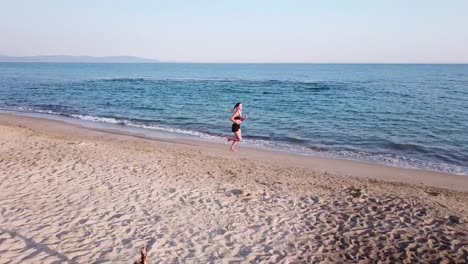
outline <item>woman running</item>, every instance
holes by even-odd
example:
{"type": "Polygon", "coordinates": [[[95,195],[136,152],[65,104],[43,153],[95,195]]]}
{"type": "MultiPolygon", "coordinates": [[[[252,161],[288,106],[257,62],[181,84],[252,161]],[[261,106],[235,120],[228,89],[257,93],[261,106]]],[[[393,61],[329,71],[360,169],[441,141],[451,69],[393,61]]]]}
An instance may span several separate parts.
{"type": "Polygon", "coordinates": [[[235,145],[241,141],[242,141],[241,128],[240,124],[244,121],[247,120],[247,116],[243,117],[242,114],[242,105],[239,101],[239,103],[236,103],[232,110],[233,113],[229,120],[233,122],[232,127],[232,132],[234,133],[235,137],[236,138],[231,138],[229,137],[227,138],[228,142],[233,141],[233,142],[230,148],[231,151],[236,151],[234,147],[235,147],[235,145]]]}

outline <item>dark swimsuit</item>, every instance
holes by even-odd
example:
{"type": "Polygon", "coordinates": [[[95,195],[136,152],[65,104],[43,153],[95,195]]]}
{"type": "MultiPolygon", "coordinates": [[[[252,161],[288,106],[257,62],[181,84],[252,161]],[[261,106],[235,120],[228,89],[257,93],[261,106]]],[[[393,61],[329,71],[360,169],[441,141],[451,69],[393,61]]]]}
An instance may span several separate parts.
{"type": "MultiPolygon", "coordinates": [[[[232,126],[232,132],[238,132],[236,131],[240,130],[241,127],[240,124],[233,123],[232,126]]],[[[234,120],[241,120],[241,117],[240,116],[236,116],[235,118],[234,116],[234,120]]]]}

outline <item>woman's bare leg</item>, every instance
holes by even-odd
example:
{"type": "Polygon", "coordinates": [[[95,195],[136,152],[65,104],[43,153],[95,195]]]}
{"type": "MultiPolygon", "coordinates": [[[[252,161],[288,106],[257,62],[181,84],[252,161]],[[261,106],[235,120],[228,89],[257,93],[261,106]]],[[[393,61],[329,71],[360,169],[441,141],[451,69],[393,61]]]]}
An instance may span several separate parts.
{"type": "Polygon", "coordinates": [[[234,133],[236,137],[237,138],[232,140],[233,142],[230,148],[231,151],[236,151],[234,147],[235,145],[241,141],[242,141],[242,139],[241,130],[239,129],[238,131],[234,132],[234,133]]]}

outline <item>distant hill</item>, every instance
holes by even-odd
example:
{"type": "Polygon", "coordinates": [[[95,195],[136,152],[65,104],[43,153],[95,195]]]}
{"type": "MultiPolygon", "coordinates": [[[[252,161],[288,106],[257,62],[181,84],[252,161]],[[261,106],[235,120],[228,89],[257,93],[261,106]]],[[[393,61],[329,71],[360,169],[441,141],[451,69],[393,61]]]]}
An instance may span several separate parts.
{"type": "Polygon", "coordinates": [[[25,56],[19,57],[0,55],[0,62],[63,62],[86,63],[154,63],[161,62],[158,60],[141,58],[132,56],[108,56],[104,57],[82,56],[60,55],[36,56],[25,56]]]}

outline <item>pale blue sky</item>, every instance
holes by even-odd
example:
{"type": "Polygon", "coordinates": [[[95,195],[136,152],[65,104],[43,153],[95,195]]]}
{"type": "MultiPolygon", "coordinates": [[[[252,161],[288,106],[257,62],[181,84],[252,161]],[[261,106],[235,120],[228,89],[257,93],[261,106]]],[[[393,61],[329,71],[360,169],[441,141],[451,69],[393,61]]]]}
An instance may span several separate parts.
{"type": "Polygon", "coordinates": [[[305,1],[293,0],[211,0],[184,1],[176,0],[157,1],[145,0],[79,0],[75,1],[55,0],[0,0],[0,54],[19,56],[60,54],[101,56],[128,55],[159,59],[165,61],[214,62],[352,62],[356,63],[371,62],[468,63],[468,0],[341,0],[305,1]]]}

